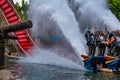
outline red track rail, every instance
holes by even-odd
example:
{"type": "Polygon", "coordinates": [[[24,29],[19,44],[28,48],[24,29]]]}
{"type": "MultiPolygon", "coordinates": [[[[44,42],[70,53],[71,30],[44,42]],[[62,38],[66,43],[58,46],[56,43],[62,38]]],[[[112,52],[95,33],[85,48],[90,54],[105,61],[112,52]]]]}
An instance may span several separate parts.
{"type": "MultiPolygon", "coordinates": [[[[5,19],[8,25],[9,24],[15,24],[19,22],[17,21],[21,21],[21,18],[12,4],[9,0],[0,0],[0,10],[5,19]]],[[[17,36],[18,36],[18,38],[17,43],[20,48],[22,51],[23,52],[28,55],[30,54],[29,51],[32,47],[36,47],[36,44],[34,43],[27,30],[20,30],[13,33],[17,36]]]]}

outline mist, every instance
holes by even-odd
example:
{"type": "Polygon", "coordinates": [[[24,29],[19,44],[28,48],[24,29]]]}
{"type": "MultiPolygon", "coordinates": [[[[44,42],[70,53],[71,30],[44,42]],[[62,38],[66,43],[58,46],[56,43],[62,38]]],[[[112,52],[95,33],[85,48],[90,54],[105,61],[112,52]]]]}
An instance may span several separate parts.
{"type": "Polygon", "coordinates": [[[76,18],[79,24],[82,31],[83,32],[87,30],[93,30],[93,26],[96,24],[98,29],[101,28],[99,29],[104,29],[104,25],[107,25],[107,27],[109,30],[113,30],[120,29],[120,23],[118,19],[116,17],[111,11],[109,8],[109,6],[106,0],[98,0],[100,1],[96,0],[71,0],[70,5],[70,6],[75,14],[76,16],[76,18]]]}
{"type": "MultiPolygon", "coordinates": [[[[79,56],[79,60],[81,59],[80,55],[83,53],[87,53],[86,52],[84,41],[85,42],[83,35],[80,31],[79,27],[74,14],[68,5],[68,4],[67,0],[51,0],[53,1],[45,0],[38,0],[34,1],[31,1],[29,12],[29,18],[32,20],[34,28],[33,26],[32,31],[32,35],[37,38],[42,37],[47,39],[48,37],[52,35],[56,35],[60,37],[62,39],[62,43],[58,43],[56,44],[61,44],[61,45],[65,50],[72,51],[74,55],[75,54],[76,54],[78,58],[79,56]]],[[[59,52],[61,50],[60,48],[59,52]]],[[[69,56],[69,51],[68,54],[69,56]]],[[[55,47],[57,47],[56,45],[55,47]]],[[[62,54],[64,54],[63,52],[62,54]]],[[[71,53],[70,55],[72,55],[71,53]]]]}
{"type": "MultiPolygon", "coordinates": [[[[33,26],[31,34],[33,38],[41,39],[39,38],[41,37],[47,41],[49,41],[49,37],[53,35],[59,36],[60,40],[55,41],[56,43],[47,43],[48,46],[48,44],[51,46],[49,47],[44,47],[44,50],[51,49],[49,50],[48,50],[47,55],[48,55],[52,57],[56,59],[56,55],[60,58],[59,62],[60,64],[62,62],[61,57],[69,61],[69,60],[73,62],[78,63],[80,62],[82,66],[81,60],[82,60],[80,56],[82,54],[87,54],[88,52],[86,44],[86,39],[85,41],[84,35],[85,31],[89,30],[93,31],[94,26],[95,24],[97,25],[97,29],[101,29],[104,30],[104,25],[107,25],[107,28],[110,30],[115,30],[120,28],[120,23],[119,21],[114,15],[109,8],[108,4],[106,0],[99,0],[101,1],[95,0],[70,0],[68,3],[68,0],[31,0],[29,8],[29,19],[31,19],[33,23],[33,26]],[[51,55],[51,53],[54,53],[55,55],[52,54],[52,56],[51,55]]],[[[46,55],[41,55],[41,52],[37,52],[37,53],[39,56],[36,55],[37,58],[36,62],[39,62],[39,58],[41,58],[41,56],[45,57],[46,55]]],[[[43,50],[43,47],[42,42],[39,43],[41,43],[40,48],[41,46],[43,50]]],[[[54,62],[49,62],[49,64],[54,64],[54,62]]]]}

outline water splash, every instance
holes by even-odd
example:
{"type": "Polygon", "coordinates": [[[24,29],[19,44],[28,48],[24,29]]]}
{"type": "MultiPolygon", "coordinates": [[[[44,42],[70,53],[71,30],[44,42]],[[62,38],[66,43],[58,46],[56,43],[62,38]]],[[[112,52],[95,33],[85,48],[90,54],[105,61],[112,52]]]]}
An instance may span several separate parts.
{"type": "Polygon", "coordinates": [[[84,29],[93,29],[93,25],[96,24],[102,29],[103,29],[103,26],[104,24],[107,25],[110,30],[120,29],[120,22],[118,20],[113,14],[110,10],[109,8],[106,0],[98,0],[100,1],[96,0],[71,0],[71,5],[70,5],[73,11],[74,11],[78,21],[80,25],[85,26],[80,28],[84,31],[86,30],[84,29]]]}
{"type": "MultiPolygon", "coordinates": [[[[47,0],[36,0],[31,2],[30,10],[29,10],[31,14],[29,14],[34,26],[32,30],[34,35],[34,33],[34,32],[40,32],[39,33],[38,35],[40,35],[44,36],[44,34],[58,34],[62,33],[67,40],[71,45],[73,49],[79,58],[80,59],[81,59],[80,55],[83,53],[86,53],[86,50],[84,45],[84,41],[85,41],[83,36],[79,29],[79,28],[74,15],[70,8],[69,8],[67,0],[51,0],[53,1],[47,0]]],[[[36,35],[37,37],[37,33],[35,35],[35,37],[36,35]]]]}
{"type": "Polygon", "coordinates": [[[46,49],[36,49],[32,52],[34,52],[34,54],[31,58],[31,56],[27,56],[26,58],[22,58],[19,62],[35,63],[40,64],[44,64],[48,65],[46,64],[52,65],[64,67],[75,69],[82,70],[84,70],[84,68],[78,64],[75,63],[69,60],[64,58],[57,55],[56,54],[56,53],[50,50],[46,49]]]}

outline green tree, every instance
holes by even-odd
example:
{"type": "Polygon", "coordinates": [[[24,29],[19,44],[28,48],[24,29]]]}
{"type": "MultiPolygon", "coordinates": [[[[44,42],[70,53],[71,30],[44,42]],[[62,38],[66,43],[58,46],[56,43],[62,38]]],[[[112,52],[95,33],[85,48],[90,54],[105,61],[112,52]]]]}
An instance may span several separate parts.
{"type": "Polygon", "coordinates": [[[120,0],[108,0],[109,6],[112,11],[119,20],[120,20],[120,0]]]}
{"type": "Polygon", "coordinates": [[[14,5],[19,14],[23,20],[26,20],[27,18],[27,13],[28,3],[23,0],[22,1],[22,5],[20,7],[20,4],[18,2],[15,4],[14,5]]]}

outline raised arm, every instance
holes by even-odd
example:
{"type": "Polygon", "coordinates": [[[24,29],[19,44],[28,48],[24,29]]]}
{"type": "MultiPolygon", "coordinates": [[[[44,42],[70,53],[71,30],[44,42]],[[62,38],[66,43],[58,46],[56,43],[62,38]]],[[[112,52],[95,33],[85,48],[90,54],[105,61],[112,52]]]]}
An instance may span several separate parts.
{"type": "Polygon", "coordinates": [[[108,45],[114,43],[116,39],[115,40],[115,36],[114,38],[112,35],[111,40],[108,41],[108,45]]]}
{"type": "Polygon", "coordinates": [[[96,33],[96,23],[94,26],[94,36],[96,33]]]}
{"type": "Polygon", "coordinates": [[[105,25],[104,24],[105,30],[105,32],[109,31],[107,30],[107,26],[105,25]]]}

